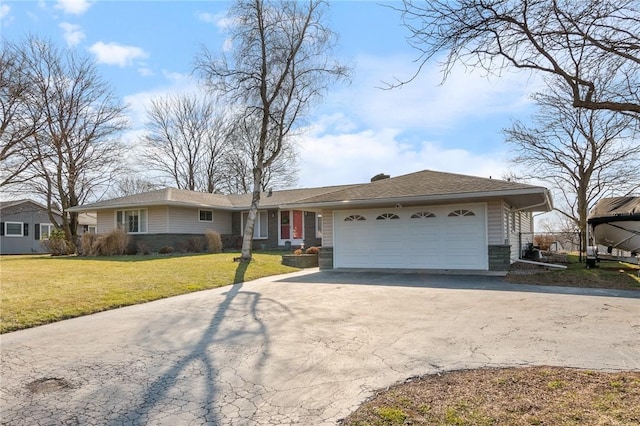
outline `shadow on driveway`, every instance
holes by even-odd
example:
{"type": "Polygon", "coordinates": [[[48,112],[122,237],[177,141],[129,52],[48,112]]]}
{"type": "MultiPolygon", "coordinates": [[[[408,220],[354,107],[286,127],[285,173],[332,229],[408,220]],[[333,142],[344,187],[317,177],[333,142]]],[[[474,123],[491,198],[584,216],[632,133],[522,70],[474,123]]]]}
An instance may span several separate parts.
{"type": "Polygon", "coordinates": [[[322,284],[333,284],[387,286],[412,287],[450,289],[465,290],[483,290],[559,294],[586,296],[618,297],[640,299],[640,292],[629,290],[606,289],[516,284],[507,282],[503,277],[483,275],[437,274],[426,272],[392,272],[368,270],[349,271],[345,270],[322,271],[301,276],[274,280],[278,282],[288,282],[322,284]]]}

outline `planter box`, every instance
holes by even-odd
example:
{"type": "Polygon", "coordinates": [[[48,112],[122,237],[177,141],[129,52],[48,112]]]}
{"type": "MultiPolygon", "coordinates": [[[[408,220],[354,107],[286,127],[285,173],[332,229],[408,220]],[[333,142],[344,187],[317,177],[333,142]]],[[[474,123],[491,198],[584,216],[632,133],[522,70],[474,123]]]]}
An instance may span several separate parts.
{"type": "Polygon", "coordinates": [[[307,268],[318,267],[318,254],[304,254],[296,255],[290,254],[292,255],[282,255],[282,264],[289,266],[300,268],[307,268]]]}

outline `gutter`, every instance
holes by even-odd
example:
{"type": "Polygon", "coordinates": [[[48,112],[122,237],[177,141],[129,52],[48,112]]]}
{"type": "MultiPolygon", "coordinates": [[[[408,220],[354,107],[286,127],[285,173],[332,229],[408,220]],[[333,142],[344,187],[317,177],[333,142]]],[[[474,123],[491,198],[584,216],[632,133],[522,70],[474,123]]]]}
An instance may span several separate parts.
{"type": "Polygon", "coordinates": [[[516,211],[522,211],[527,210],[538,207],[548,204],[552,211],[553,209],[553,205],[549,195],[549,193],[546,189],[544,192],[544,199],[546,200],[541,203],[534,204],[529,206],[521,207],[523,208],[516,209],[516,211]]]}
{"type": "Polygon", "coordinates": [[[445,194],[426,196],[397,197],[378,199],[367,199],[345,200],[341,201],[337,200],[308,203],[303,203],[305,202],[285,204],[286,208],[316,208],[327,207],[348,208],[354,206],[387,204],[391,203],[414,202],[423,202],[444,201],[474,199],[489,198],[497,198],[512,195],[520,195],[543,194],[545,201],[530,206],[526,206],[517,210],[521,210],[546,205],[552,206],[548,192],[545,188],[540,187],[529,190],[512,190],[502,191],[480,192],[457,194],[445,194]]]}

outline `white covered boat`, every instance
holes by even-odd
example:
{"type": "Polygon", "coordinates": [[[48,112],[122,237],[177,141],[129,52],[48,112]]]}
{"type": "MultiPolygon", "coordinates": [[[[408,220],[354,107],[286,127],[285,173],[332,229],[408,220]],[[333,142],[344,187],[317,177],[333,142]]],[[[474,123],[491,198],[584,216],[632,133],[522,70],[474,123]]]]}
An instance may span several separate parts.
{"type": "Polygon", "coordinates": [[[611,198],[603,198],[597,203],[588,216],[588,222],[591,227],[593,237],[596,243],[608,247],[610,251],[613,247],[633,253],[632,255],[640,254],[640,197],[613,197],[611,198]]]}

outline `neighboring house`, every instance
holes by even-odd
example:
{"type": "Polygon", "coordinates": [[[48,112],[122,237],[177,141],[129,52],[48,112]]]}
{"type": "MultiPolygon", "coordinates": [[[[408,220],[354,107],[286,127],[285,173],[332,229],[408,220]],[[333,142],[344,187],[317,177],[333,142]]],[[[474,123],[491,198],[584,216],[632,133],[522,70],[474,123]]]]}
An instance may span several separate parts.
{"type": "MultiPolygon", "coordinates": [[[[516,260],[533,235],[532,212],[551,211],[552,205],[549,191],[542,187],[513,182],[426,170],[397,177],[381,179],[362,184],[277,191],[262,194],[254,232],[254,248],[267,248],[321,245],[320,269],[347,268],[367,268],[506,271],[511,263],[516,260]]],[[[226,247],[239,247],[252,195],[219,195],[168,188],[77,207],[72,210],[83,212],[97,211],[98,233],[106,233],[117,227],[123,227],[135,241],[143,241],[154,252],[163,246],[176,246],[211,229],[223,234],[226,247]]]]}
{"type": "MultiPolygon", "coordinates": [[[[47,240],[50,233],[55,227],[51,221],[45,206],[31,200],[25,199],[21,200],[0,202],[0,254],[20,254],[47,253],[46,248],[42,245],[42,240],[47,240]]],[[[95,232],[95,216],[84,213],[79,215],[80,228],[77,233],[90,232],[95,232]]],[[[54,212],[55,219],[59,224],[62,220],[60,212],[54,212]]]]}

